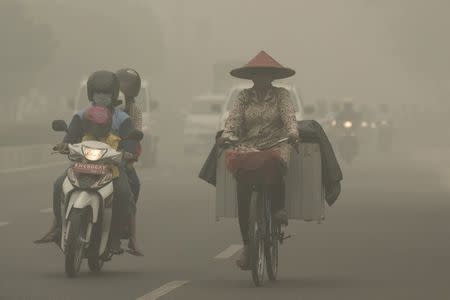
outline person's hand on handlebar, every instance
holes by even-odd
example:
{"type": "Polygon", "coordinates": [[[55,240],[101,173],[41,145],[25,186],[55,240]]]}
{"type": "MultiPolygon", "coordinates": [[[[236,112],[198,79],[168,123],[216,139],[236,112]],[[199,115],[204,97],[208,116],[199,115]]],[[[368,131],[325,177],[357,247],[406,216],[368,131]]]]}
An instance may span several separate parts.
{"type": "Polygon", "coordinates": [[[290,135],[288,139],[288,143],[294,148],[297,153],[299,153],[300,150],[299,149],[300,140],[299,136],[295,135],[290,135]]]}
{"type": "Polygon", "coordinates": [[[137,155],[129,152],[123,152],[123,159],[128,162],[134,162],[138,160],[137,155]]]}
{"type": "Polygon", "coordinates": [[[224,146],[228,141],[229,143],[229,139],[228,138],[220,137],[216,140],[216,143],[219,147],[224,146]]]}
{"type": "Polygon", "coordinates": [[[59,143],[53,147],[53,151],[60,152],[58,153],[64,154],[68,154],[69,152],[69,144],[62,142],[60,143],[59,143]]]}

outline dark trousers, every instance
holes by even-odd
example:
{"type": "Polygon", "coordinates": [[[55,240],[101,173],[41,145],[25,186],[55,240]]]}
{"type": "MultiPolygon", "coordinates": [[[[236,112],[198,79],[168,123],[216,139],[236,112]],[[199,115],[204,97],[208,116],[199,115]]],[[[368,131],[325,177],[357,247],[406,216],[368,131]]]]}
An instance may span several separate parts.
{"type": "MultiPolygon", "coordinates": [[[[249,226],[250,204],[251,197],[252,191],[252,187],[247,184],[238,182],[237,188],[238,208],[238,217],[241,234],[244,245],[248,244],[249,238],[249,226]]],[[[285,190],[284,183],[280,182],[279,184],[274,184],[269,187],[269,199],[271,199],[271,203],[272,213],[274,213],[285,207],[285,190]]]]}
{"type": "Polygon", "coordinates": [[[133,167],[127,167],[126,170],[129,182],[130,187],[132,192],[134,196],[134,203],[136,204],[139,198],[140,192],[140,188],[141,184],[135,168],[133,167]]]}

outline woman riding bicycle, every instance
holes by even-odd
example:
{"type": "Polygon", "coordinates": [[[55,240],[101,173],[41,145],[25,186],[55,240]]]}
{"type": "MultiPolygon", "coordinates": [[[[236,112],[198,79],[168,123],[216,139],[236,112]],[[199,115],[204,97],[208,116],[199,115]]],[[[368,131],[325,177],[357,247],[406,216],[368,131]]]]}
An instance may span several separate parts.
{"type": "MultiPolygon", "coordinates": [[[[277,144],[270,150],[275,150],[279,154],[281,171],[284,172],[289,164],[290,151],[299,145],[299,137],[294,106],[287,90],[283,88],[273,86],[272,82],[277,79],[287,78],[294,75],[295,71],[281,65],[266,53],[262,51],[245,66],[231,71],[231,75],[238,78],[252,80],[254,84],[252,88],[242,90],[233,104],[222,135],[217,141],[220,146],[229,141],[238,141],[238,150],[253,149],[260,149],[262,145],[277,144]],[[284,138],[289,138],[286,142],[276,143],[284,138]]],[[[241,256],[237,263],[244,270],[249,264],[249,251],[248,244],[249,218],[251,190],[251,185],[238,181],[238,217],[244,248],[241,256]]],[[[282,224],[287,225],[288,217],[284,207],[284,183],[281,178],[279,183],[272,185],[270,192],[277,201],[273,202],[275,220],[282,224]]]]}

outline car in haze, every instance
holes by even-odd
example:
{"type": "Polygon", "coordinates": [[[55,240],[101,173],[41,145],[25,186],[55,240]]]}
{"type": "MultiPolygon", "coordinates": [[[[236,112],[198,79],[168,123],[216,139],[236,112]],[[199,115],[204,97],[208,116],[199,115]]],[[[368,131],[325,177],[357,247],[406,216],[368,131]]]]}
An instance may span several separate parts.
{"type": "Polygon", "coordinates": [[[220,118],[225,100],[225,95],[215,94],[206,94],[194,98],[186,114],[184,130],[184,150],[185,154],[203,153],[214,144],[214,138],[216,134],[218,121],[220,118]]]}
{"type": "MultiPolygon", "coordinates": [[[[230,111],[234,102],[237,98],[240,92],[245,89],[251,88],[252,84],[237,85],[231,88],[229,92],[224,105],[222,109],[221,116],[219,120],[218,130],[224,130],[225,122],[229,115],[229,111],[230,111]]],[[[274,86],[284,88],[288,90],[291,100],[294,106],[297,121],[303,120],[305,117],[304,104],[302,99],[295,86],[290,84],[280,84],[274,83],[274,86]]]]}
{"type": "MultiPolygon", "coordinates": [[[[156,121],[154,117],[154,112],[158,107],[158,102],[152,99],[148,82],[142,79],[141,88],[138,96],[136,97],[135,102],[142,112],[142,130],[144,134],[144,138],[142,141],[142,154],[140,162],[144,167],[153,167],[156,165],[157,157],[157,153],[159,138],[158,134],[155,131],[156,121]]],[[[72,105],[74,109],[74,113],[76,113],[88,105],[87,85],[87,80],[81,80],[76,96],[72,105]]],[[[124,101],[120,100],[123,102],[117,107],[123,109],[124,107],[124,101]]],[[[124,99],[124,97],[121,92],[118,99],[124,99]]]]}

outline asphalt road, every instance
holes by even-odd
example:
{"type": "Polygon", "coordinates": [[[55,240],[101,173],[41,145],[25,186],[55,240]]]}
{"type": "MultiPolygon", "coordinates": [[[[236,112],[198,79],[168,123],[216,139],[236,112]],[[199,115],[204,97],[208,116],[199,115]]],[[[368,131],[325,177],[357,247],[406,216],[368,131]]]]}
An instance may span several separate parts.
{"type": "Polygon", "coordinates": [[[0,215],[0,299],[62,299],[66,300],[113,299],[172,299],[291,299],[301,300],[344,299],[384,299],[450,299],[449,271],[450,267],[450,198],[445,182],[435,168],[403,154],[396,154],[369,161],[362,159],[344,170],[345,177],[343,194],[335,205],[327,210],[327,219],[322,225],[292,221],[287,231],[295,236],[281,247],[279,281],[260,288],[254,288],[249,273],[237,270],[235,262],[240,243],[236,220],[226,220],[216,223],[210,221],[209,205],[214,199],[214,190],[196,178],[198,166],[193,158],[187,163],[165,163],[156,170],[140,170],[143,186],[142,197],[139,204],[139,240],[146,257],[137,258],[127,255],[113,258],[100,274],[90,274],[84,264],[82,274],[76,279],[65,278],[63,256],[54,245],[35,246],[32,242],[46,230],[51,219],[49,211],[52,180],[62,168],[52,168],[0,175],[1,206],[0,215]]]}

